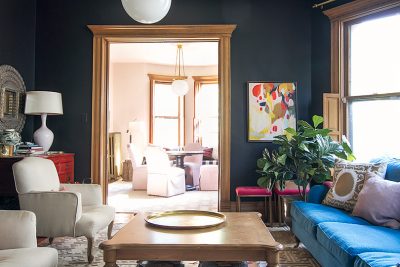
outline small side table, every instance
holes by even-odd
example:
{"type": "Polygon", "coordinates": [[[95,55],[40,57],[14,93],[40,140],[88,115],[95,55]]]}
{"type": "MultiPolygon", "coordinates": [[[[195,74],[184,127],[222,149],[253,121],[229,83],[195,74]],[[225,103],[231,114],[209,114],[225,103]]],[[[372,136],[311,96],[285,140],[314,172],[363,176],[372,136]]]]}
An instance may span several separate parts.
{"type": "Polygon", "coordinates": [[[265,218],[267,218],[267,198],[269,203],[268,208],[268,216],[269,224],[272,225],[272,193],[269,189],[256,186],[244,186],[240,187],[236,187],[236,197],[237,211],[240,212],[241,210],[241,197],[258,198],[264,198],[264,206],[265,218]]]}

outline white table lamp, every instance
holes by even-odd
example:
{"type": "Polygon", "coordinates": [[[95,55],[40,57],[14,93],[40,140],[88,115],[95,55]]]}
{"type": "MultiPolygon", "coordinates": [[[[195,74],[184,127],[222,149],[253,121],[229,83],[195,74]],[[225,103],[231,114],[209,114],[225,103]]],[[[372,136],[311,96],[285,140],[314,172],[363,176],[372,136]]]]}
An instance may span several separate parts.
{"type": "Polygon", "coordinates": [[[63,115],[62,98],[61,93],[46,91],[31,91],[26,93],[25,114],[32,115],[41,115],[42,126],[34,132],[34,139],[35,143],[43,147],[43,149],[46,153],[49,150],[53,142],[54,136],[53,132],[47,128],[46,123],[47,115],[63,115]]]}

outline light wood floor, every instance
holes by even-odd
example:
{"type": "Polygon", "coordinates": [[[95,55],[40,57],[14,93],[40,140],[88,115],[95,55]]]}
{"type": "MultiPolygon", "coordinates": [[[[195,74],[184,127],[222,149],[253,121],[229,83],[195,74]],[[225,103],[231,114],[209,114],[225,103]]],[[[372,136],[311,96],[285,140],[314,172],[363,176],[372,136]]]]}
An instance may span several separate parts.
{"type": "Polygon", "coordinates": [[[108,189],[108,204],[116,208],[116,212],[150,212],[180,209],[192,209],[214,211],[218,211],[218,191],[188,191],[183,194],[167,198],[154,196],[148,196],[145,190],[132,191],[132,183],[123,181],[120,180],[109,184],[108,189]]]}

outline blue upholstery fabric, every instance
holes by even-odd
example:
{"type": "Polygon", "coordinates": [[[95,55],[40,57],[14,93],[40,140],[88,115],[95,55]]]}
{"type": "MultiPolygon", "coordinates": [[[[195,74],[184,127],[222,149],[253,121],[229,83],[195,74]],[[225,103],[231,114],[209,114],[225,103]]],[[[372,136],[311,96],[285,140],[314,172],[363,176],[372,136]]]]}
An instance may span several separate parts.
{"type": "Polygon", "coordinates": [[[301,227],[306,231],[311,234],[316,235],[316,229],[318,224],[324,222],[339,222],[351,224],[357,224],[370,225],[367,221],[358,217],[351,216],[345,211],[328,206],[324,205],[311,203],[300,201],[292,202],[291,213],[291,217],[303,226],[301,227]]]}
{"type": "Polygon", "coordinates": [[[311,187],[311,188],[308,195],[308,199],[307,202],[312,203],[321,204],[326,195],[329,189],[327,186],[323,185],[315,185],[311,187]]]}
{"type": "Polygon", "coordinates": [[[385,157],[380,157],[382,158],[378,158],[371,160],[371,163],[376,163],[387,162],[387,168],[385,178],[387,180],[395,181],[396,182],[400,182],[400,159],[391,158],[385,157]]]}
{"type": "Polygon", "coordinates": [[[369,252],[365,253],[362,253],[357,256],[355,262],[354,267],[393,267],[397,265],[398,263],[400,266],[400,253],[396,253],[376,252],[369,252]]]}
{"type": "Polygon", "coordinates": [[[384,227],[378,226],[354,224],[350,224],[333,222],[327,222],[323,223],[320,223],[317,228],[317,239],[319,243],[327,249],[330,253],[334,255],[343,266],[349,266],[353,264],[356,256],[361,253],[366,252],[383,252],[400,253],[400,231],[384,227]]]}
{"type": "Polygon", "coordinates": [[[291,229],[293,233],[297,236],[306,247],[307,249],[312,255],[322,266],[327,267],[351,267],[349,266],[342,266],[334,256],[322,246],[319,243],[316,239],[315,235],[309,233],[302,228],[303,225],[298,222],[294,219],[292,219],[292,225],[291,229]]]}

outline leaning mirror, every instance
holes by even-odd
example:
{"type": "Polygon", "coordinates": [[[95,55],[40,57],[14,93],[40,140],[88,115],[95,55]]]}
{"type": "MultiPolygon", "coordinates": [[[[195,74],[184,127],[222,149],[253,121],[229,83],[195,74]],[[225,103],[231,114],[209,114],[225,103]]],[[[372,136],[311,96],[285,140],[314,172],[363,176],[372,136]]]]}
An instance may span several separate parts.
{"type": "Polygon", "coordinates": [[[21,132],[24,126],[25,121],[24,108],[24,99],[26,88],[23,80],[21,76],[17,70],[11,66],[7,65],[1,65],[0,68],[0,133],[6,129],[14,129],[18,132],[21,132]]]}

